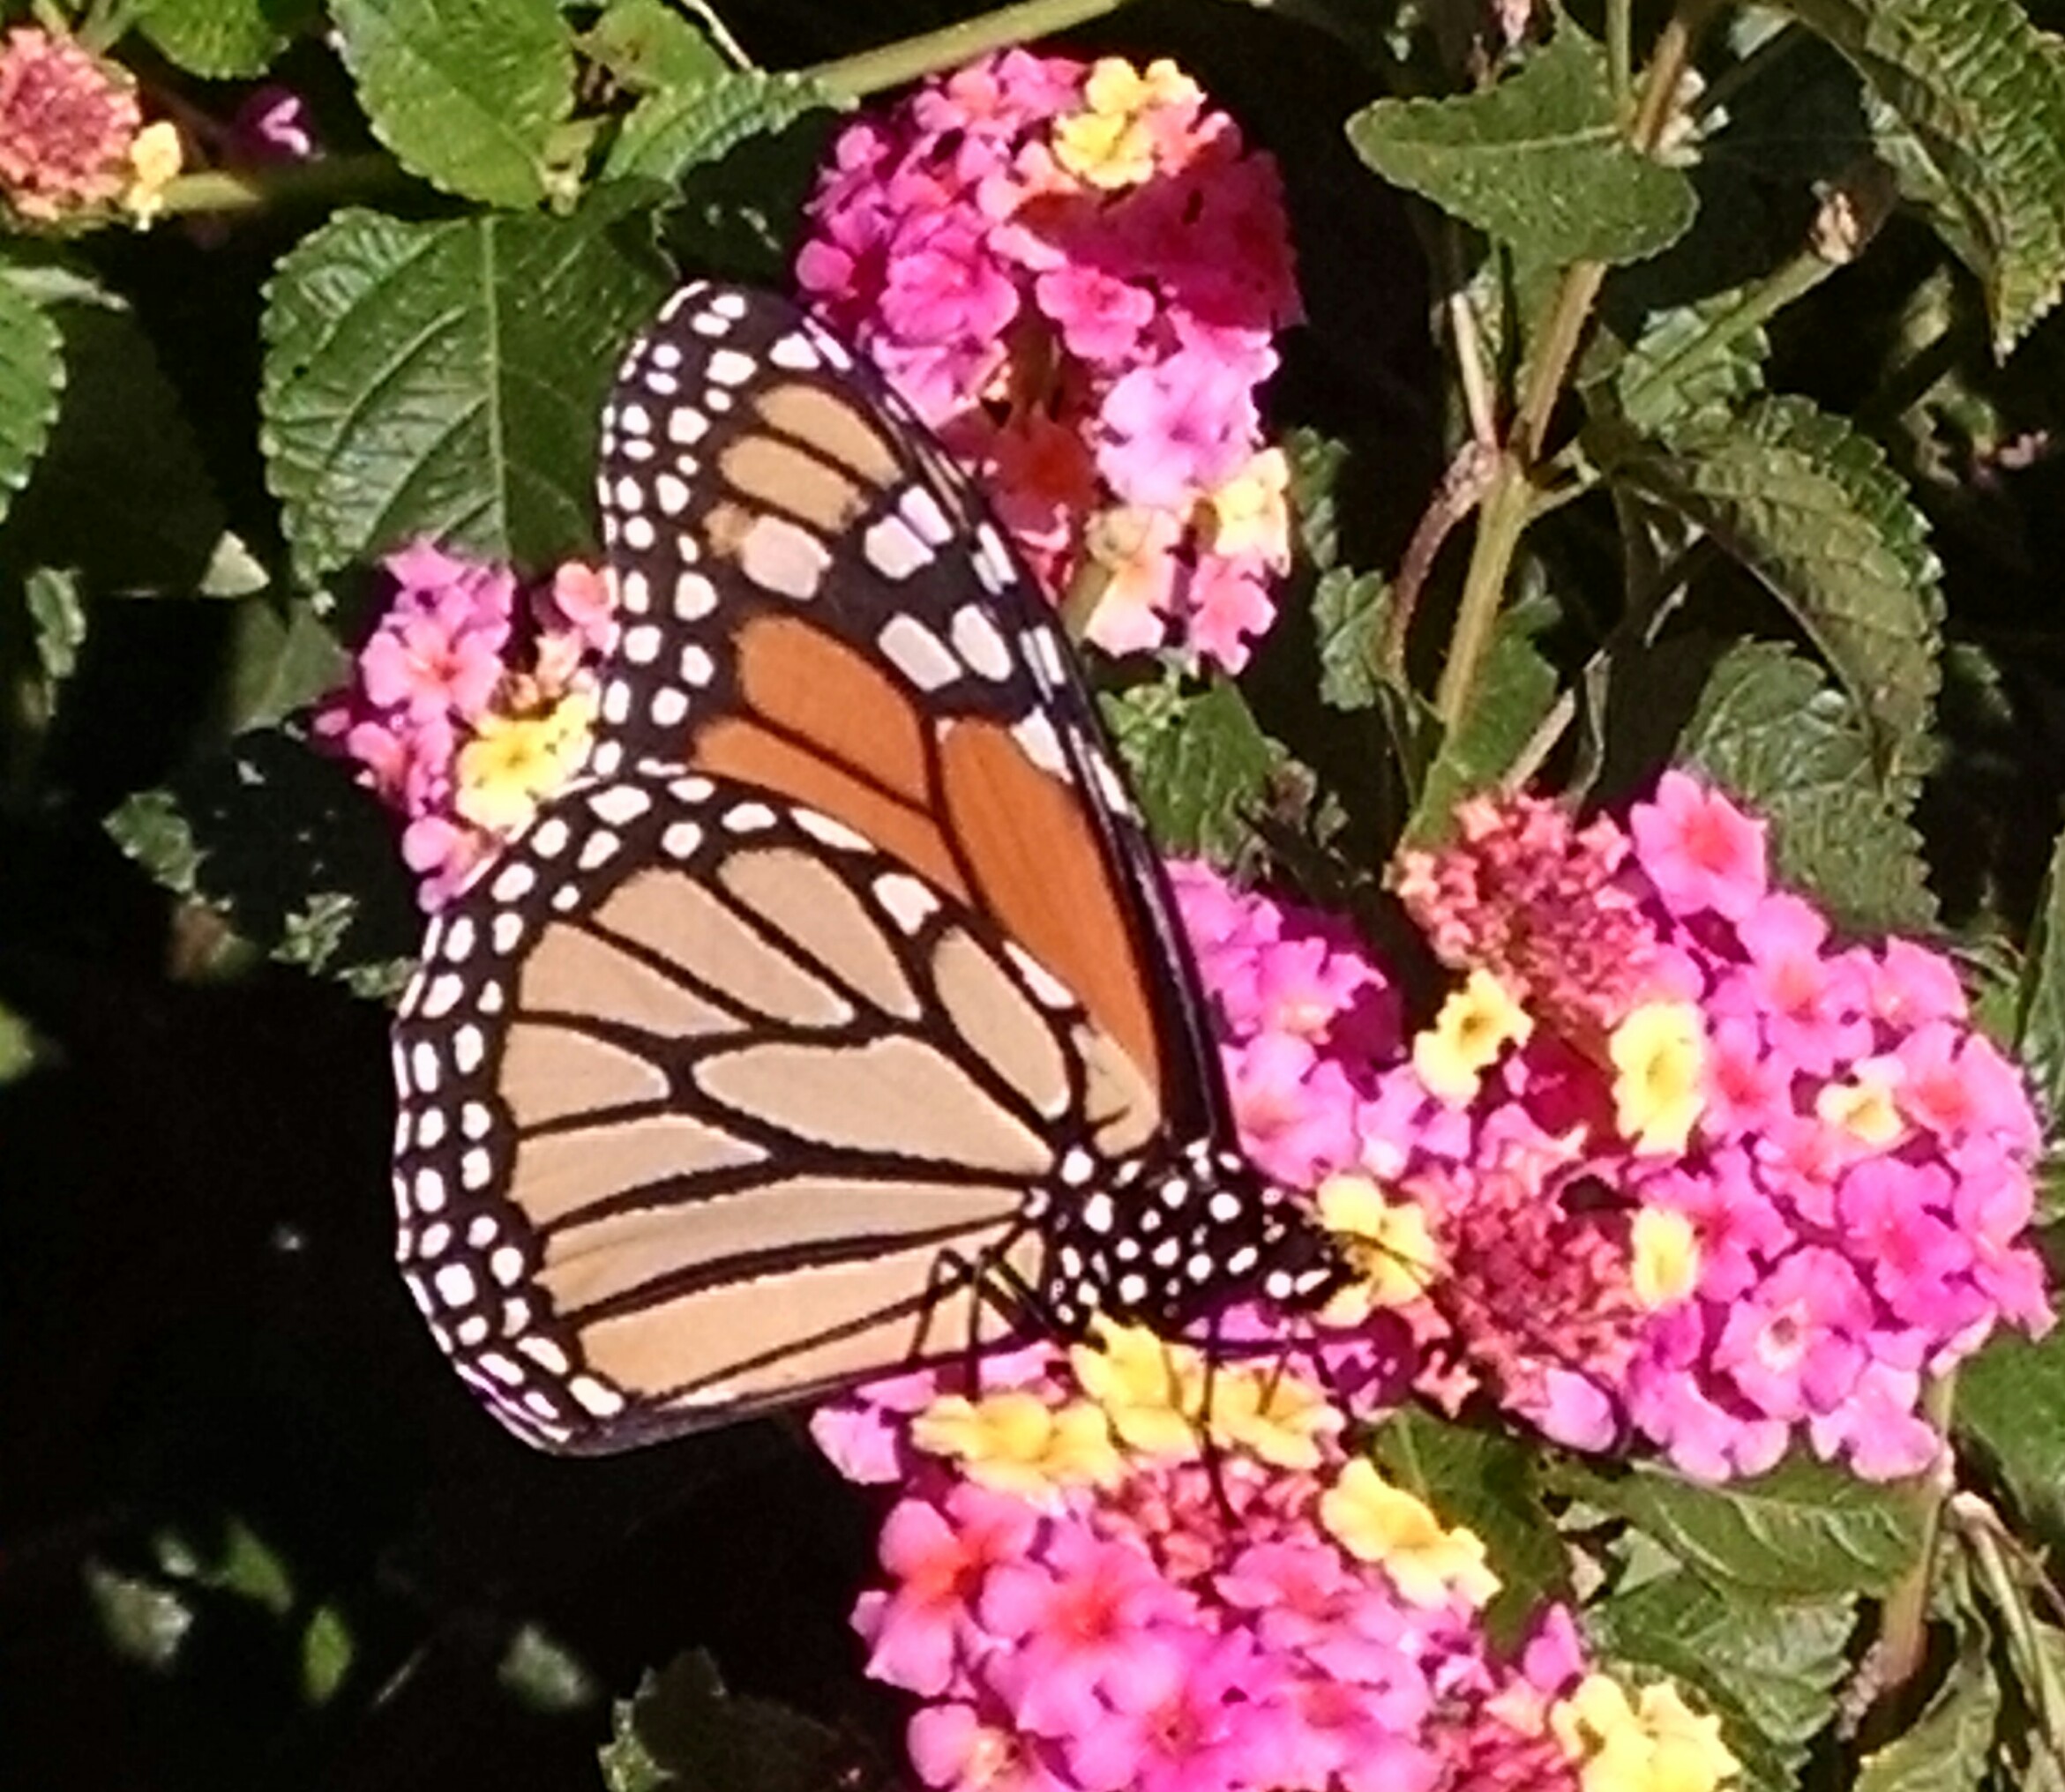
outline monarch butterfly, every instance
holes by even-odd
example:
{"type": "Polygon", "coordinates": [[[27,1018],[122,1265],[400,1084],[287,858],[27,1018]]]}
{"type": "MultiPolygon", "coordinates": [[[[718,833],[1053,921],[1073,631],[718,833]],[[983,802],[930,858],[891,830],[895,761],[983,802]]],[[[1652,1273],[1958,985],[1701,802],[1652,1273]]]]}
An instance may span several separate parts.
{"type": "Polygon", "coordinates": [[[1337,1274],[1319,1233],[1268,1197],[1240,1159],[1200,991],[1167,886],[1051,614],[971,488],[880,378],[814,321],[771,295],[701,282],[677,291],[625,360],[601,425],[600,516],[619,620],[585,778],[557,798],[434,920],[393,1030],[399,1255],[410,1289],[459,1372],[520,1437],[556,1452],[608,1452],[829,1393],[916,1363],[954,1357],[1026,1322],[1070,1334],[1097,1313],[1178,1331],[1246,1293],[1311,1300],[1337,1274]]]}

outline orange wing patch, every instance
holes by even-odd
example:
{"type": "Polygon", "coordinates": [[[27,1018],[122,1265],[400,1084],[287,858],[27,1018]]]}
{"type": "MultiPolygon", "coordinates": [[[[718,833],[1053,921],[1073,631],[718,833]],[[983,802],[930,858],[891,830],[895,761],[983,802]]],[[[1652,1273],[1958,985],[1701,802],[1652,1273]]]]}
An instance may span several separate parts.
{"type": "Polygon", "coordinates": [[[735,647],[743,716],[718,718],[694,735],[690,762],[695,769],[759,786],[789,797],[844,824],[954,896],[968,900],[966,882],[931,810],[931,777],[919,719],[908,700],[888,677],[823,631],[794,617],[758,618],[740,631],[735,647]]]}
{"type": "Polygon", "coordinates": [[[1103,846],[1092,832],[1077,795],[1028,759],[1007,728],[993,723],[962,720],[947,726],[941,742],[942,798],[949,830],[978,884],[980,899],[998,915],[1005,929],[1038,963],[1065,982],[1098,1027],[1122,1048],[1151,1087],[1160,1087],[1161,1070],[1153,1007],[1133,940],[1134,929],[1108,875],[1103,846]]]}
{"type": "Polygon", "coordinates": [[[1134,943],[1134,931],[1078,795],[1029,760],[1006,726],[962,717],[927,723],[890,677],[822,630],[796,616],[767,616],[747,624],[737,641],[740,715],[720,718],[696,733],[691,758],[694,768],[773,790],[848,825],[953,896],[984,903],[1029,955],[1066,984],[1098,1027],[1124,1049],[1149,1088],[1159,1087],[1162,1071],[1152,1000],[1134,943]]]}

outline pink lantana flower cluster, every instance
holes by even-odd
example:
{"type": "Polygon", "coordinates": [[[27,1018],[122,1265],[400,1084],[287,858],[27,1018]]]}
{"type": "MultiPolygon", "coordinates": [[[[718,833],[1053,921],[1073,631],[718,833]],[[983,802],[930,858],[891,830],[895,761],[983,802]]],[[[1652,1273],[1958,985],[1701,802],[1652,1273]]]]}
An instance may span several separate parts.
{"type": "Polygon", "coordinates": [[[1620,1767],[1671,1766],[1681,1777],[1615,1780],[1705,1792],[1735,1770],[1713,1719],[1695,1717],[1667,1689],[1650,1689],[1639,1709],[1608,1680],[1588,1675],[1568,1617],[1552,1611],[1517,1663],[1500,1661],[1486,1646],[1480,1611],[1497,1587],[1475,1536],[1445,1526],[1418,1497],[1341,1446],[1343,1419],[1312,1385],[1278,1366],[1218,1365],[1208,1378],[1198,1353],[1115,1326],[1063,1355],[1043,1348],[984,1365],[980,1396],[950,1393],[932,1376],[907,1377],[817,1415],[819,1441],[849,1477],[899,1488],[879,1542],[886,1586],[864,1594],[854,1615],[875,1676],[919,1699],[907,1739],[918,1777],[942,1792],[1429,1792],[1444,1786],[1578,1792],[1609,1751],[1620,1767]]]}
{"type": "Polygon", "coordinates": [[[161,207],[163,189],[181,168],[182,146],[176,127],[165,120],[146,124],[133,79],[125,71],[93,55],[72,39],[32,26],[17,26],[0,45],[0,199],[16,220],[45,226],[120,205],[138,221],[146,221],[161,207]]]}
{"type": "Polygon", "coordinates": [[[575,562],[561,566],[550,580],[527,589],[507,568],[466,561],[422,542],[387,556],[382,566],[393,588],[388,608],[358,655],[352,681],[319,706],[311,723],[316,740],[356,762],[361,780],[407,819],[401,847],[425,910],[435,911],[457,892],[500,844],[528,824],[539,803],[570,781],[585,758],[595,721],[596,669],[615,638],[612,601],[602,576],[575,562]]]}
{"type": "Polygon", "coordinates": [[[1224,1027],[1225,1064],[1246,1147],[1282,1183],[1316,1191],[1319,1210],[1368,1275],[1330,1318],[1408,1324],[1417,1341],[1418,1388],[1448,1405],[1482,1389],[1558,1440],[1592,1449],[1643,1438],[1687,1474],[1713,1480],[1762,1472],[1797,1440],[1873,1479],[1919,1472],[1941,1447],[1919,1410],[1920,1390],[2006,1323],[2039,1333],[2051,1324],[2039,1259],[2026,1243],[2039,1130],[2022,1079],[1971,1025],[1954,969],[1939,953],[1903,939],[1842,947],[1813,903],[1769,885],[1764,825],[1692,778],[1672,772],[1628,818],[1577,826],[1560,805],[1526,797],[1466,805],[1451,847],[1404,858],[1399,894],[1460,983],[1428,1027],[1404,1040],[1380,973],[1319,917],[1234,892],[1197,867],[1179,870],[1177,887],[1224,1027]]]}
{"type": "Polygon", "coordinates": [[[890,114],[854,123],[839,138],[810,207],[811,232],[796,262],[798,284],[823,317],[856,340],[976,477],[1051,595],[1089,604],[1089,637],[1113,653],[1172,645],[1238,671],[1275,615],[1268,580],[1288,563],[1287,461],[1262,442],[1255,392],[1277,365],[1271,338],[1299,316],[1277,170],[1172,63],[1078,62],[1011,50],[932,81],[890,114]]]}

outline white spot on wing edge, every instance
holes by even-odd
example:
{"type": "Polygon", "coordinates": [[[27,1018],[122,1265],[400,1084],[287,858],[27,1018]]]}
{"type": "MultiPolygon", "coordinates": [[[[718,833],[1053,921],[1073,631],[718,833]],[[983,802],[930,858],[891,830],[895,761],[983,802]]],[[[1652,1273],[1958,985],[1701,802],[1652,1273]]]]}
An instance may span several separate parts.
{"type": "Polygon", "coordinates": [[[978,674],[995,682],[1006,679],[1012,668],[1012,660],[1005,638],[994,622],[974,604],[964,605],[955,612],[950,625],[950,639],[955,651],[978,674]]]}
{"type": "Polygon", "coordinates": [[[961,665],[937,637],[909,614],[895,615],[882,629],[877,639],[883,653],[921,691],[931,691],[954,683],[961,676],[961,665]]]}
{"type": "Polygon", "coordinates": [[[764,590],[800,601],[815,597],[831,559],[826,545],[812,532],[784,519],[764,515],[756,518],[737,544],[737,563],[745,578],[764,590]]]}
{"type": "Polygon", "coordinates": [[[877,900],[907,933],[913,933],[932,915],[938,912],[941,904],[934,892],[917,877],[903,872],[892,872],[875,877],[872,887],[877,900]]]}
{"type": "Polygon", "coordinates": [[[863,540],[864,554],[872,567],[885,577],[900,582],[935,559],[932,551],[902,517],[893,515],[880,519],[867,530],[863,540]]]}

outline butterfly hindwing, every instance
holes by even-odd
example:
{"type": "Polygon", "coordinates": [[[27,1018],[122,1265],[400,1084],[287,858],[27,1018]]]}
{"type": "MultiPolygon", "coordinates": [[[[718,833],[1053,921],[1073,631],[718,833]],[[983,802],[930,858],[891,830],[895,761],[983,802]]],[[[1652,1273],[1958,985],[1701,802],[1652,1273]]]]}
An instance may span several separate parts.
{"type": "Polygon", "coordinates": [[[395,1159],[404,1264],[413,1291],[461,1371],[516,1428],[561,1448],[613,1447],[848,1383],[879,1365],[954,1356],[1003,1328],[997,1277],[1031,1289],[1046,1278],[1044,1242],[1028,1221],[1028,1192],[1083,1181],[1099,1133],[1121,1147],[1153,1131],[1152,1099],[1070,995],[974,912],[830,818],[719,779],[685,774],[590,783],[560,797],[433,926],[394,1035],[403,1112],[395,1159]]]}

